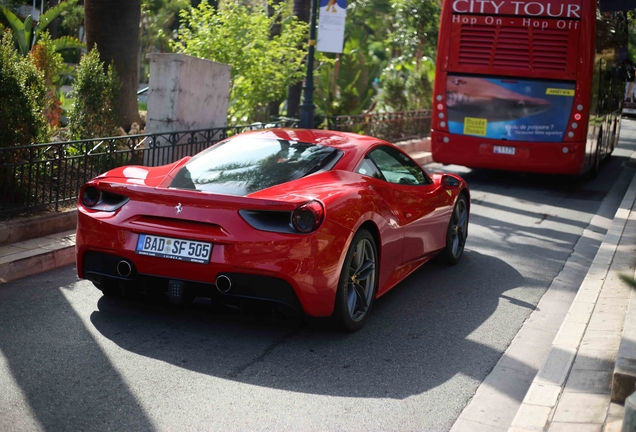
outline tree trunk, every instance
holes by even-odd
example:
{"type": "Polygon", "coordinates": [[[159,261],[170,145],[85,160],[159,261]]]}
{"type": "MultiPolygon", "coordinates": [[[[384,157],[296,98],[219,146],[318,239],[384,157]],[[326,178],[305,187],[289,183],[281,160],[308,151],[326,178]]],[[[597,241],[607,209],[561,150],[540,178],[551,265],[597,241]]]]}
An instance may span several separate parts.
{"type": "MultiPolygon", "coordinates": [[[[302,89],[302,82],[297,83],[288,87],[287,112],[287,117],[299,118],[299,112],[302,89]]],[[[309,23],[311,10],[311,0],[294,0],[293,7],[293,14],[301,21],[309,23]]]]}
{"type": "MultiPolygon", "coordinates": [[[[47,29],[51,35],[51,39],[56,39],[57,37],[57,33],[58,23],[60,19],[56,17],[53,21],[48,24],[47,29]]],[[[59,4],[59,0],[48,0],[48,6],[47,10],[59,4]]]]}
{"type": "Polygon", "coordinates": [[[118,113],[121,125],[125,130],[129,130],[133,122],[140,123],[137,101],[137,93],[139,78],[138,58],[139,52],[139,31],[141,8],[141,0],[84,0],[87,49],[91,50],[96,44],[101,59],[106,67],[113,62],[122,87],[121,92],[118,113]]]}
{"type": "MultiPolygon", "coordinates": [[[[268,102],[268,120],[271,120],[280,116],[279,109],[281,100],[268,102]]],[[[270,39],[281,35],[282,27],[280,16],[276,20],[270,30],[270,39]]],[[[268,4],[268,14],[271,18],[274,12],[273,6],[280,4],[283,0],[273,0],[273,2],[268,4]]]]}

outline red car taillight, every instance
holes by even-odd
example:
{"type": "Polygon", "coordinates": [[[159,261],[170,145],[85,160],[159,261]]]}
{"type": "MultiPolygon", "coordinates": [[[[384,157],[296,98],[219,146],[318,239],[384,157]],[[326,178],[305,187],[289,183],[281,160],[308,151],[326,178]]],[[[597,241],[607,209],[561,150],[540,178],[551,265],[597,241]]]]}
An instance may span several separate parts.
{"type": "Polygon", "coordinates": [[[81,201],[83,206],[90,208],[95,206],[99,201],[101,197],[101,192],[97,187],[93,186],[88,186],[84,188],[84,189],[81,195],[81,201]]]}
{"type": "Polygon", "coordinates": [[[123,206],[129,201],[128,197],[101,190],[96,186],[92,185],[88,185],[83,187],[80,193],[80,204],[87,209],[101,211],[114,212],[123,206]]]}
{"type": "Polygon", "coordinates": [[[319,201],[312,201],[298,207],[292,214],[292,226],[298,231],[302,233],[309,233],[315,231],[321,224],[324,218],[324,207],[319,201]]]}

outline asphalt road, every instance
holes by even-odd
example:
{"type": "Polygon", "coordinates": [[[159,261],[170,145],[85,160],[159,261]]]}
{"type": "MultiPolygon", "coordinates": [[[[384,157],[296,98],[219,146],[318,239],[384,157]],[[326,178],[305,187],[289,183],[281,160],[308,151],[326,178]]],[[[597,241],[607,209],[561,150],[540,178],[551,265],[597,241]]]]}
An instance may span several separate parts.
{"type": "MultiPolygon", "coordinates": [[[[626,188],[623,163],[636,148],[636,140],[625,139],[594,181],[579,181],[563,177],[512,174],[444,167],[462,172],[472,189],[472,210],[467,248],[462,262],[453,268],[429,262],[376,303],[364,330],[350,335],[304,325],[261,309],[243,314],[213,312],[205,305],[179,309],[163,305],[107,299],[87,281],[79,280],[71,266],[0,285],[0,430],[78,431],[82,430],[245,431],[448,431],[571,255],[580,236],[600,208],[610,220],[626,188]]],[[[573,280],[582,279],[594,255],[583,258],[573,280]]],[[[626,121],[625,128],[636,132],[636,122],[626,121]]]]}

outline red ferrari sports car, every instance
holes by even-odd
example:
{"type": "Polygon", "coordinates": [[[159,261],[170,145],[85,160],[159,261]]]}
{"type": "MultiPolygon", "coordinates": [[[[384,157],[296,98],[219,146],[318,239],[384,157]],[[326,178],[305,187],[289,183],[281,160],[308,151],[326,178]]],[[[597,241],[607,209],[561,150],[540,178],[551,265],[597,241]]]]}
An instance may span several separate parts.
{"type": "Polygon", "coordinates": [[[287,305],[311,317],[333,317],[345,330],[355,331],[362,327],[374,301],[435,255],[452,265],[462,256],[467,234],[470,202],[468,186],[459,176],[448,174],[427,175],[409,156],[390,143],[368,136],[323,130],[273,129],[243,133],[225,140],[196,155],[161,167],[126,166],[114,169],[89,181],[80,192],[76,244],[78,276],[90,280],[108,296],[126,290],[153,291],[177,303],[203,296],[231,302],[237,299],[260,299],[287,305]]]}

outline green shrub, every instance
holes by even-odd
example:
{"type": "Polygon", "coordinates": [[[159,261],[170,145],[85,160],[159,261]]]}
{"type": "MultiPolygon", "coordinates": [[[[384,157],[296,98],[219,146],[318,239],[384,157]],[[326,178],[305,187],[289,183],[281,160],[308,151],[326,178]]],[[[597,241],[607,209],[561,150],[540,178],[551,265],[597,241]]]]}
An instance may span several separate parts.
{"type": "Polygon", "coordinates": [[[100,60],[98,50],[95,48],[83,56],[77,69],[77,76],[73,84],[72,97],[74,101],[69,112],[69,133],[72,139],[82,139],[113,136],[116,132],[118,126],[117,103],[121,86],[113,65],[109,65],[105,73],[104,63],[100,60]]]}
{"type": "Polygon", "coordinates": [[[408,100],[408,109],[413,110],[430,109],[433,98],[433,87],[435,66],[433,62],[428,59],[424,59],[416,69],[410,72],[406,81],[405,88],[408,100]]]}
{"type": "Polygon", "coordinates": [[[38,71],[29,57],[20,56],[15,48],[10,32],[5,32],[0,41],[0,102],[0,147],[5,147],[30,144],[36,142],[47,142],[49,138],[47,124],[43,113],[46,95],[46,90],[42,73],[38,71]]]}
{"type": "Polygon", "coordinates": [[[48,32],[43,32],[40,38],[29,54],[32,61],[38,70],[42,72],[46,91],[46,97],[44,110],[44,114],[47,122],[53,132],[59,125],[60,116],[62,112],[61,103],[57,95],[62,71],[64,70],[64,65],[62,55],[57,52],[48,32]]]}
{"type": "Polygon", "coordinates": [[[404,111],[408,110],[408,99],[406,93],[406,78],[402,72],[391,69],[387,69],[383,74],[380,80],[382,87],[382,91],[379,98],[379,104],[382,109],[393,111],[404,111]]]}
{"type": "Polygon", "coordinates": [[[414,62],[394,62],[383,71],[380,81],[382,89],[378,102],[379,108],[388,111],[404,111],[428,109],[431,108],[435,67],[433,62],[428,58],[424,57],[417,66],[414,62]]]}

